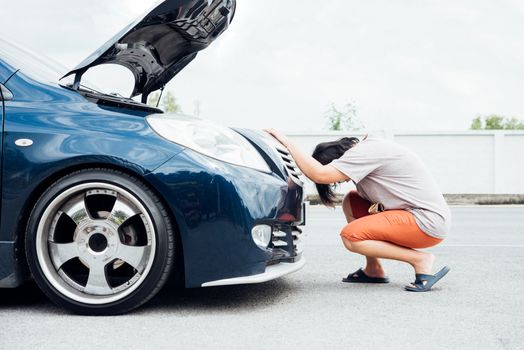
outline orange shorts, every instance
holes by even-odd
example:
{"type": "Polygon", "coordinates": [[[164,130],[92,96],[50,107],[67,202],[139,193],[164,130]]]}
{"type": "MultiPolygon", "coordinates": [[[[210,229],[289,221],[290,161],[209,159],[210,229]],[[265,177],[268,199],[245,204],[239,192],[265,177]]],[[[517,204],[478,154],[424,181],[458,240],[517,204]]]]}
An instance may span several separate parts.
{"type": "Polygon", "coordinates": [[[356,191],[351,191],[348,198],[355,220],[346,225],[341,232],[341,236],[353,242],[369,240],[376,240],[390,242],[400,246],[411,248],[426,248],[434,246],[441,242],[442,240],[430,236],[423,232],[417,224],[413,214],[405,210],[389,210],[376,214],[370,215],[367,211],[371,204],[370,202],[360,197],[356,191]]]}

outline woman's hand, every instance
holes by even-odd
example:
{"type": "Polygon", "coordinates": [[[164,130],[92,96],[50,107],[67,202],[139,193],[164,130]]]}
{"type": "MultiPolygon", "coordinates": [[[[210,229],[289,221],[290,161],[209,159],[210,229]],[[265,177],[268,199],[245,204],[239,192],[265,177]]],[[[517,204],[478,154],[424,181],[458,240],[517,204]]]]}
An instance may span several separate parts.
{"type": "Polygon", "coordinates": [[[285,146],[287,149],[288,139],[285,135],[274,129],[270,128],[268,129],[264,129],[264,131],[273,137],[278,141],[284,146],[285,146]]]}
{"type": "Polygon", "coordinates": [[[347,181],[349,178],[331,165],[323,165],[311,156],[300,150],[294,142],[278,131],[272,128],[263,130],[280,142],[283,146],[287,148],[298,166],[304,175],[314,182],[320,184],[332,184],[341,181],[347,181]]]}

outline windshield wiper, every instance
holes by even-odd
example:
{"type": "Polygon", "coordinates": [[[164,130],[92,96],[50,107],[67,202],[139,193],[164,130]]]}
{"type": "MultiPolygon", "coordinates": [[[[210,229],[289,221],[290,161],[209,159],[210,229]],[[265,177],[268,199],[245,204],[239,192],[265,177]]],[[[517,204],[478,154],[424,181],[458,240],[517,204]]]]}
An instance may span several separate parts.
{"type": "Polygon", "coordinates": [[[81,84],[80,85],[81,87],[85,89],[87,89],[93,92],[100,94],[105,95],[105,93],[99,91],[88,86],[81,84]]]}

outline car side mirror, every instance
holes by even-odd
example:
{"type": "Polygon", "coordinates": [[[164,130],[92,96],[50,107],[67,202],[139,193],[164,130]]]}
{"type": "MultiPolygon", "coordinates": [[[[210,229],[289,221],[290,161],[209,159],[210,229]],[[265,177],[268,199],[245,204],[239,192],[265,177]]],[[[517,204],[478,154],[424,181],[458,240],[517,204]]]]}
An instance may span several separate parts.
{"type": "Polygon", "coordinates": [[[4,85],[0,84],[0,101],[9,101],[13,99],[13,95],[4,85]]]}

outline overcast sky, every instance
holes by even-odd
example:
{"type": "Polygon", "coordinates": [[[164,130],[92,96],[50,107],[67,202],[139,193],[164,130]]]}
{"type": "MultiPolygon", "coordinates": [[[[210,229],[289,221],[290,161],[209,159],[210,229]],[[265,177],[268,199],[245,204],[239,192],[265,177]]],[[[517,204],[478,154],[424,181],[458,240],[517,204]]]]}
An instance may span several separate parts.
{"type": "MultiPolygon", "coordinates": [[[[229,30],[167,85],[187,113],[193,113],[196,100],[200,102],[201,116],[230,125],[259,128],[271,126],[287,131],[319,131],[325,127],[324,113],[332,101],[340,106],[350,102],[356,105],[358,116],[368,130],[466,130],[474,116],[493,113],[524,118],[524,2],[520,0],[425,1],[421,0],[373,1],[335,0],[238,0],[237,14],[229,30]]],[[[19,0],[2,3],[0,36],[58,60],[70,70],[123,27],[157,1],[151,0],[19,0]]],[[[109,81],[117,80],[115,89],[131,90],[129,81],[110,78],[118,75],[107,74],[109,81]]]]}

